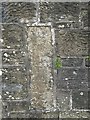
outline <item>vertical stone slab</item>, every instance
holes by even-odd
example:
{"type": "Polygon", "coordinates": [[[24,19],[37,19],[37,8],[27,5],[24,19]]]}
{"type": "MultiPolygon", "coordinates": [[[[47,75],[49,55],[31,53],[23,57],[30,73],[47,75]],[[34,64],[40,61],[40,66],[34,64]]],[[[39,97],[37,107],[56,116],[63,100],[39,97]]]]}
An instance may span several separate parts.
{"type": "Polygon", "coordinates": [[[31,58],[31,86],[32,102],[31,100],[32,107],[36,108],[38,110],[44,110],[42,109],[47,110],[51,110],[52,108],[52,111],[54,106],[54,102],[53,99],[54,101],[53,88],[53,84],[52,67],[52,57],[51,59],[52,53],[52,48],[53,50],[51,43],[51,34],[50,27],[29,27],[28,32],[28,47],[31,58]]]}

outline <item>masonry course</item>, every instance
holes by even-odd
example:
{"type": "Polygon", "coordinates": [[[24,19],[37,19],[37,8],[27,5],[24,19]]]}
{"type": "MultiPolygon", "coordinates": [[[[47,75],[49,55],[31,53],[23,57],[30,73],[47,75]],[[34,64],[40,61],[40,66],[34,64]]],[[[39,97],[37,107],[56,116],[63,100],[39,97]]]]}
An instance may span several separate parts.
{"type": "Polygon", "coordinates": [[[2,118],[48,118],[64,119],[64,118],[68,119],[73,118],[77,119],[90,118],[89,111],[89,69],[89,52],[88,54],[89,47],[88,36],[89,32],[88,27],[88,3],[79,2],[73,3],[74,2],[68,3],[52,2],[46,3],[48,2],[1,2],[2,15],[2,19],[0,29],[1,27],[3,41],[0,45],[2,52],[2,73],[3,71],[2,78],[2,118]],[[62,63],[62,67],[58,69],[55,69],[54,62],[57,57],[60,57],[62,63]]]}

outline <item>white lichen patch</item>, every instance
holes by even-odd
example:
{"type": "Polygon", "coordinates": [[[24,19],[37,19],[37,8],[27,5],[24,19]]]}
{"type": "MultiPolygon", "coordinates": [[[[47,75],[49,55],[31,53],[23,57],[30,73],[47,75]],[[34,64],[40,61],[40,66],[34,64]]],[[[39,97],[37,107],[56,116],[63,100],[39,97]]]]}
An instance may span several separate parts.
{"type": "Polygon", "coordinates": [[[2,76],[2,70],[0,70],[0,76],[2,76]]]}
{"type": "Polygon", "coordinates": [[[51,110],[53,105],[53,98],[54,98],[53,94],[53,90],[50,88],[53,88],[53,84],[51,80],[51,78],[53,78],[51,71],[52,63],[51,57],[52,55],[52,51],[53,47],[52,49],[51,38],[51,32],[49,27],[30,27],[28,30],[28,48],[30,53],[31,61],[31,69],[32,67],[31,72],[32,76],[31,77],[31,87],[32,101],[31,103],[33,107],[40,109],[51,110]]]}

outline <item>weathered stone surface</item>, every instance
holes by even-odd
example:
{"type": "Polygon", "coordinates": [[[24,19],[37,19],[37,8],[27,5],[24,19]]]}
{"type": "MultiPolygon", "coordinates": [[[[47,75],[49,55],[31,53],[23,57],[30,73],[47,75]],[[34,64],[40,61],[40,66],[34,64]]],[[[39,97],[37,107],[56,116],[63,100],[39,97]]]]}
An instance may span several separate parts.
{"type": "Polygon", "coordinates": [[[56,42],[57,50],[57,54],[61,56],[79,56],[79,57],[81,56],[88,55],[88,34],[87,32],[79,31],[62,30],[56,30],[55,32],[56,42]]]}
{"type": "MultiPolygon", "coordinates": [[[[1,120],[2,116],[2,100],[0,98],[0,109],[1,107],[0,112],[0,120],[1,120]]],[[[1,95],[0,94],[0,96],[1,96],[1,95]]]]}
{"type": "Polygon", "coordinates": [[[2,53],[2,59],[3,65],[7,64],[5,65],[11,65],[24,64],[26,61],[25,62],[26,58],[26,54],[28,53],[25,53],[25,51],[11,50],[3,50],[2,53]]]}
{"type": "Polygon", "coordinates": [[[70,110],[70,91],[63,90],[59,90],[59,88],[56,93],[57,104],[57,108],[61,111],[65,111],[70,110]]]}
{"type": "Polygon", "coordinates": [[[59,119],[59,115],[58,112],[56,112],[50,111],[52,112],[43,113],[41,118],[43,119],[47,119],[50,120],[48,119],[52,120],[53,119],[58,120],[59,119]]]}
{"type": "Polygon", "coordinates": [[[62,62],[62,66],[65,67],[81,67],[83,64],[83,59],[81,58],[61,58],[62,62]]]}
{"type": "Polygon", "coordinates": [[[60,112],[59,118],[64,118],[61,120],[71,120],[69,119],[74,120],[75,119],[76,120],[85,120],[83,119],[87,120],[89,116],[89,113],[84,111],[64,111],[60,112]],[[77,118],[78,118],[79,119],[77,119],[77,118]]]}
{"type": "Polygon", "coordinates": [[[88,91],[88,108],[90,111],[90,91],[88,91]]]}
{"type": "Polygon", "coordinates": [[[3,101],[3,106],[2,106],[4,109],[7,108],[7,111],[11,113],[20,112],[27,112],[25,111],[29,110],[30,105],[29,101],[25,101],[21,100],[23,101],[3,101]]]}
{"type": "Polygon", "coordinates": [[[73,105],[72,103],[74,109],[88,109],[88,91],[79,91],[75,90],[77,91],[73,91],[72,96],[72,100],[73,102],[72,101],[73,105]]]}
{"type": "Polygon", "coordinates": [[[88,28],[88,3],[86,2],[87,3],[81,2],[80,5],[80,15],[79,16],[80,28],[88,28]]]}
{"type": "MultiPolygon", "coordinates": [[[[2,53],[2,60],[3,66],[2,73],[0,69],[0,78],[2,82],[0,86],[2,97],[0,97],[3,101],[2,110],[3,108],[2,114],[2,118],[26,119],[27,118],[48,119],[48,120],[52,119],[69,120],[73,118],[73,120],[77,119],[81,120],[84,118],[90,118],[90,112],[86,112],[90,107],[89,101],[90,95],[90,91],[87,89],[90,88],[89,74],[90,70],[87,58],[89,51],[89,31],[87,31],[88,24],[87,13],[88,15],[87,3],[83,3],[81,2],[77,3],[73,2],[68,3],[64,2],[60,3],[61,2],[43,2],[37,3],[33,2],[2,2],[2,14],[3,22],[0,26],[0,33],[1,37],[0,42],[0,46],[2,53]],[[61,68],[57,69],[53,65],[54,58],[58,57],[58,55],[61,59],[62,64],[61,68]],[[52,42],[56,42],[55,46],[52,42]]],[[[0,67],[1,69],[1,61],[0,63],[0,67]]]]}
{"type": "Polygon", "coordinates": [[[52,3],[54,2],[45,3],[47,2],[42,2],[40,6],[41,12],[40,17],[41,15],[40,19],[41,17],[41,22],[51,22],[49,21],[54,22],[60,22],[67,21],[65,22],[70,21],[77,22],[79,18],[79,7],[78,3],[72,3],[74,2],[68,3],[67,3],[63,2],[65,3],[61,2],[63,3],[58,2],[52,3]]]}
{"type": "Polygon", "coordinates": [[[85,69],[81,68],[65,68],[61,67],[63,68],[58,69],[57,80],[56,81],[56,85],[57,89],[82,89],[83,91],[83,89],[87,90],[89,85],[88,84],[88,69],[83,68],[85,69]]]}
{"type": "Polygon", "coordinates": [[[31,90],[32,102],[31,100],[32,107],[36,108],[37,109],[44,109],[49,110],[54,109],[54,97],[53,92],[54,94],[53,87],[53,79],[51,67],[52,67],[52,63],[51,59],[52,53],[52,48],[53,50],[51,43],[51,34],[50,27],[29,27],[28,32],[28,49],[30,53],[31,59],[31,69],[32,67],[31,71],[32,75],[31,76],[31,90]]]}
{"type": "Polygon", "coordinates": [[[88,67],[88,88],[90,88],[90,69],[88,67]]]}
{"type": "Polygon", "coordinates": [[[75,79],[77,80],[73,79],[75,80],[72,79],[67,81],[68,82],[67,85],[68,83],[68,88],[71,89],[75,89],[76,90],[80,89],[83,90],[87,90],[88,88],[88,80],[82,79],[75,79]]]}
{"type": "Polygon", "coordinates": [[[17,119],[22,120],[26,120],[30,119],[29,114],[26,112],[22,113],[24,112],[12,112],[11,114],[10,112],[9,118],[10,120],[10,118],[15,120],[19,120],[17,119]]]}
{"type": "Polygon", "coordinates": [[[1,48],[8,49],[18,49],[26,47],[25,46],[25,38],[24,40],[25,36],[25,35],[23,31],[23,28],[21,27],[17,24],[12,24],[8,25],[10,24],[6,24],[2,26],[2,41],[3,39],[1,48]]]}
{"type": "Polygon", "coordinates": [[[2,85],[2,98],[3,100],[10,99],[26,99],[28,96],[28,90],[29,82],[31,81],[28,81],[27,72],[27,70],[23,67],[9,67],[7,68],[3,68],[2,81],[3,85],[2,83],[3,87],[2,85]]]}
{"type": "Polygon", "coordinates": [[[59,89],[67,89],[68,88],[67,84],[68,86],[68,82],[63,80],[57,79],[56,84],[56,88],[59,89]]]}
{"type": "Polygon", "coordinates": [[[2,22],[9,23],[13,23],[11,22],[16,23],[18,22],[19,23],[28,23],[30,21],[31,22],[35,22],[37,20],[36,11],[36,4],[32,2],[33,3],[29,2],[10,2],[12,3],[4,2],[6,3],[2,3],[2,9],[3,7],[2,12],[2,22]]]}
{"type": "Polygon", "coordinates": [[[88,69],[82,68],[60,68],[58,71],[58,79],[62,81],[69,80],[75,79],[73,80],[77,79],[75,80],[82,80],[80,79],[85,80],[87,80],[88,76],[88,69]]]}
{"type": "Polygon", "coordinates": [[[0,2],[0,24],[2,21],[2,7],[0,2]]]}

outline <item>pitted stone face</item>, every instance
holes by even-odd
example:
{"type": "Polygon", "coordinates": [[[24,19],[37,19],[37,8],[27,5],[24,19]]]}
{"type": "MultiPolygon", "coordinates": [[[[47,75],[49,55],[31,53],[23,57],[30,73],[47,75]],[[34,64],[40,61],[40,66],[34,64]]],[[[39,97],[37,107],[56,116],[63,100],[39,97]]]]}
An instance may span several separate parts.
{"type": "Polygon", "coordinates": [[[2,16],[2,22],[10,23],[14,22],[12,23],[18,23],[16,22],[20,23],[24,23],[33,22],[34,21],[35,22],[37,18],[36,17],[36,4],[35,3],[27,2],[21,2],[17,1],[19,2],[13,1],[15,2],[3,2],[2,5],[2,14],[3,18],[2,16]]]}
{"type": "Polygon", "coordinates": [[[51,34],[50,27],[29,27],[28,32],[28,48],[30,52],[31,60],[31,67],[32,71],[31,82],[31,86],[32,102],[32,107],[39,108],[37,109],[42,109],[44,108],[49,110],[53,108],[53,89],[52,91],[53,85],[53,81],[51,79],[52,74],[51,72],[52,62],[51,58],[52,54],[52,48],[53,50],[51,43],[51,34]]]}

